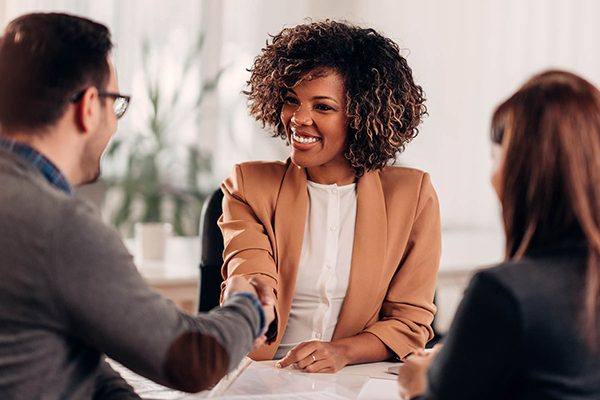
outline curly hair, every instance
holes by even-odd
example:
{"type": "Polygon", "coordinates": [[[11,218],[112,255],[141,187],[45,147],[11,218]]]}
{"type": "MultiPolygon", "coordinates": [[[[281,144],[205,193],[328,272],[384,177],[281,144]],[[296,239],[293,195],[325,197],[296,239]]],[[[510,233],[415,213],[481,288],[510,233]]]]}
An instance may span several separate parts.
{"type": "Polygon", "coordinates": [[[254,62],[248,84],[249,90],[244,92],[248,97],[250,115],[273,131],[273,136],[287,139],[285,128],[280,119],[286,90],[293,87],[306,78],[327,70],[335,70],[343,78],[346,94],[346,113],[349,121],[348,144],[344,154],[358,177],[369,171],[383,168],[405,149],[406,144],[418,134],[418,126],[427,111],[423,89],[414,82],[411,70],[396,43],[372,29],[358,27],[349,23],[326,20],[304,24],[289,28],[285,28],[268,42],[254,62]]]}

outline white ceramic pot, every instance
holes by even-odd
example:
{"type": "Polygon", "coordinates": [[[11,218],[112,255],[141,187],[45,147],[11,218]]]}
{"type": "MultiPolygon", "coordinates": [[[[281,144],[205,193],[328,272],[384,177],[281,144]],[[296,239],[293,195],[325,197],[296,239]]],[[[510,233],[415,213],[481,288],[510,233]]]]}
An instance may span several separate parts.
{"type": "Polygon", "coordinates": [[[136,223],[134,229],[136,249],[136,257],[142,260],[164,261],[165,257],[167,241],[171,235],[172,227],[169,223],[136,223]]]}

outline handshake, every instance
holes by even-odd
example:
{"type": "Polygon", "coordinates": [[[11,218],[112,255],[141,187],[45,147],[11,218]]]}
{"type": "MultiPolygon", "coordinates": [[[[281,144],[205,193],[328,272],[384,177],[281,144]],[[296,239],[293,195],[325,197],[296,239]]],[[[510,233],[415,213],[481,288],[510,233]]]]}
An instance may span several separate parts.
{"type": "Polygon", "coordinates": [[[255,278],[246,278],[242,276],[235,276],[228,279],[225,283],[225,289],[223,295],[223,300],[226,300],[236,293],[250,293],[257,296],[262,306],[265,317],[265,327],[261,335],[254,343],[254,350],[266,343],[269,344],[275,339],[277,332],[275,306],[275,295],[272,289],[260,282],[255,278]]]}

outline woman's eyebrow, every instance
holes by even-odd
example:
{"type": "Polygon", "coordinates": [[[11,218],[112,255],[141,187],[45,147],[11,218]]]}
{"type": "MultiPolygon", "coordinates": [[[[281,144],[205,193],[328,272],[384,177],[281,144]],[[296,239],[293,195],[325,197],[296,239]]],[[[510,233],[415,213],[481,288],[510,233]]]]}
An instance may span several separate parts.
{"type": "Polygon", "coordinates": [[[317,100],[322,100],[324,99],[332,101],[336,103],[337,104],[339,104],[338,100],[337,100],[334,98],[327,96],[313,96],[312,99],[317,100]]]}

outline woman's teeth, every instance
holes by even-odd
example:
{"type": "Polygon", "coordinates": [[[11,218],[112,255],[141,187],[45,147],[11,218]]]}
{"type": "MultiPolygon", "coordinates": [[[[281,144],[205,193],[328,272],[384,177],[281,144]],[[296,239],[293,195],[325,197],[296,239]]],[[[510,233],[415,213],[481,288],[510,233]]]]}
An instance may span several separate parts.
{"type": "Polygon", "coordinates": [[[300,143],[307,144],[314,143],[320,140],[320,138],[316,137],[304,137],[292,132],[292,139],[297,142],[300,143]]]}

